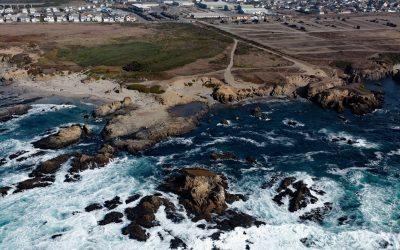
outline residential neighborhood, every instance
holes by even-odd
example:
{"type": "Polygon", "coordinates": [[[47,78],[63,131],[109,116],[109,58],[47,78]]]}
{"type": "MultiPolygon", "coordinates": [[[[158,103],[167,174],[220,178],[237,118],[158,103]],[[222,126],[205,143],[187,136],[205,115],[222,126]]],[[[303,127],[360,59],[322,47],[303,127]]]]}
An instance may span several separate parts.
{"type": "Polygon", "coordinates": [[[212,1],[196,0],[192,1],[184,0],[161,0],[157,1],[123,0],[109,1],[89,0],[77,6],[41,7],[37,5],[29,4],[14,4],[0,3],[0,23],[15,23],[19,22],[24,23],[85,23],[89,22],[98,23],[112,23],[160,21],[189,21],[193,19],[204,19],[259,20],[268,16],[276,14],[289,12],[320,15],[331,14],[372,13],[377,12],[400,13],[400,4],[395,0],[388,0],[384,1],[374,0],[323,0],[319,1],[313,0],[309,1],[301,0],[222,0],[212,1]]]}

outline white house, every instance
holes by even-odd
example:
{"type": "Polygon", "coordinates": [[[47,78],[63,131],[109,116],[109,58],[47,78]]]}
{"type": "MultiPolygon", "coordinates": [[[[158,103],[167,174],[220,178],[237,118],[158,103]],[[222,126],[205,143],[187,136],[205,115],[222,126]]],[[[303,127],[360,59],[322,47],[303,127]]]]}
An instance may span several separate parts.
{"type": "Polygon", "coordinates": [[[94,22],[102,22],[103,20],[103,18],[101,14],[96,14],[93,19],[94,22]]]}
{"type": "Polygon", "coordinates": [[[55,21],[55,17],[53,15],[49,15],[45,17],[44,20],[46,22],[50,23],[54,23],[55,21]]]}

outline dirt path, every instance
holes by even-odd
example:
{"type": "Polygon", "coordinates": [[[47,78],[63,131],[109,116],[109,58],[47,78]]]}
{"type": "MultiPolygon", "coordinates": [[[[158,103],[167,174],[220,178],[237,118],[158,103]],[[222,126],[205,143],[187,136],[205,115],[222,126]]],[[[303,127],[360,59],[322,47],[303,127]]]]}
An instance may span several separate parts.
{"type": "MultiPolygon", "coordinates": [[[[200,21],[198,22],[200,23],[215,28],[239,38],[241,41],[251,46],[267,52],[274,55],[281,57],[286,60],[290,61],[294,64],[293,66],[298,68],[304,72],[304,74],[309,75],[313,75],[326,76],[325,72],[315,66],[303,61],[297,59],[280,52],[269,49],[263,46],[259,46],[252,43],[247,40],[249,38],[242,37],[241,35],[230,32],[232,31],[226,30],[221,28],[216,25],[213,25],[206,22],[200,21]]],[[[253,41],[257,43],[259,42],[253,41]]]]}
{"type": "Polygon", "coordinates": [[[235,81],[233,76],[231,72],[231,70],[233,66],[234,60],[234,56],[237,46],[238,42],[237,39],[234,39],[234,43],[231,52],[230,57],[230,61],[227,67],[224,72],[224,77],[225,83],[229,84],[230,85],[235,85],[235,81]]]}

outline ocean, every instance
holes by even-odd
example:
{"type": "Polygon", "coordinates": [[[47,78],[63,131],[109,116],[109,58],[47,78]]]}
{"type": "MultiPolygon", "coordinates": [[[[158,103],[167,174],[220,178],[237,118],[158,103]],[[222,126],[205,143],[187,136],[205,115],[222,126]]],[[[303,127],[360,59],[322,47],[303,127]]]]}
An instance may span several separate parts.
{"type": "MultiPolygon", "coordinates": [[[[73,183],[63,182],[68,169],[69,161],[57,172],[55,183],[47,187],[29,190],[0,198],[0,249],[168,249],[172,238],[176,235],[192,249],[245,249],[247,245],[252,249],[299,249],[306,248],[329,249],[400,249],[400,85],[389,79],[384,79],[381,87],[372,82],[366,84],[368,88],[384,90],[385,102],[383,108],[367,115],[359,116],[346,112],[339,116],[336,112],[322,109],[306,100],[282,100],[258,101],[232,107],[218,107],[211,110],[201,121],[198,127],[190,133],[161,142],[141,155],[134,156],[122,153],[106,167],[82,172],[82,180],[73,183]],[[227,176],[229,183],[229,191],[246,195],[249,200],[236,202],[229,206],[254,216],[267,224],[259,227],[241,228],[222,234],[219,240],[214,240],[209,237],[216,229],[203,230],[187,217],[181,223],[173,223],[167,219],[164,210],[160,209],[155,216],[161,225],[149,229],[150,237],[146,242],[135,241],[121,234],[121,228],[129,221],[101,226],[96,223],[108,212],[100,209],[89,213],[83,210],[89,204],[111,199],[117,195],[124,199],[133,194],[153,194],[165,176],[165,166],[177,169],[192,166],[204,167],[227,176]],[[274,178],[280,178],[293,176],[309,185],[325,192],[316,203],[292,213],[284,206],[278,206],[272,199],[276,193],[276,186],[265,188],[264,184],[274,178]],[[326,202],[332,203],[332,209],[321,222],[301,221],[298,217],[314,208],[321,207],[326,202]],[[212,152],[232,152],[238,159],[215,161],[209,157],[212,152]],[[262,109],[262,117],[254,117],[251,112],[256,106],[262,109]],[[51,236],[57,234],[63,234],[53,240],[51,236]]],[[[94,132],[94,136],[67,149],[55,151],[50,150],[22,161],[10,160],[0,167],[0,188],[28,178],[28,173],[40,162],[66,152],[78,152],[93,153],[101,146],[99,134],[106,121],[83,118],[93,110],[92,104],[75,101],[65,104],[38,100],[27,114],[7,122],[0,124],[0,159],[22,150],[24,156],[33,155],[38,152],[31,144],[50,131],[56,131],[57,127],[77,123],[87,123],[94,132]]],[[[121,212],[132,204],[121,204],[114,210],[121,212]]],[[[177,195],[165,194],[174,203],[178,205],[177,195]]]]}

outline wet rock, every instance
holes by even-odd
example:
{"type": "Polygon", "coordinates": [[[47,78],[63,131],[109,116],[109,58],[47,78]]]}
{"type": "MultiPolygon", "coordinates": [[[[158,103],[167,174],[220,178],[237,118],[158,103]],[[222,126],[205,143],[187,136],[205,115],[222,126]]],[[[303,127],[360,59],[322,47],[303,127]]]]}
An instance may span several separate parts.
{"type": "Polygon", "coordinates": [[[62,236],[62,234],[55,234],[51,236],[51,239],[55,239],[58,238],[62,236]]]}
{"type": "Polygon", "coordinates": [[[309,248],[311,247],[315,247],[316,245],[313,239],[311,238],[313,237],[304,237],[306,238],[301,238],[300,241],[303,245],[309,248]]]}
{"type": "Polygon", "coordinates": [[[354,215],[349,215],[351,216],[346,215],[344,216],[342,216],[338,218],[338,223],[339,225],[343,225],[348,224],[356,219],[356,216],[354,215]]]}
{"type": "Polygon", "coordinates": [[[121,101],[116,101],[109,103],[103,104],[93,111],[93,116],[96,117],[102,117],[110,115],[118,111],[119,110],[132,107],[133,105],[132,99],[130,97],[126,97],[121,101]]]}
{"type": "Polygon", "coordinates": [[[131,196],[130,196],[126,199],[125,203],[128,204],[134,201],[135,201],[140,198],[140,195],[139,194],[135,194],[131,196]]]}
{"type": "Polygon", "coordinates": [[[288,122],[287,120],[287,125],[293,127],[295,127],[299,124],[297,122],[293,120],[289,120],[288,122]]]}
{"type": "Polygon", "coordinates": [[[218,231],[210,235],[210,238],[215,241],[221,240],[220,239],[220,237],[222,233],[221,231],[218,231]]]}
{"type": "Polygon", "coordinates": [[[113,211],[114,212],[107,213],[104,217],[104,218],[97,223],[100,225],[106,225],[112,223],[118,223],[122,222],[123,215],[122,213],[113,211]]]}
{"type": "Polygon", "coordinates": [[[242,194],[234,194],[226,193],[226,202],[229,204],[234,203],[232,202],[243,200],[241,201],[246,201],[248,200],[246,196],[242,194]]]}
{"type": "MultiPolygon", "coordinates": [[[[205,112],[204,110],[196,115],[189,117],[171,117],[166,121],[157,123],[149,127],[136,130],[132,132],[132,139],[120,140],[113,143],[118,148],[129,152],[135,154],[149,148],[158,142],[167,138],[183,134],[189,132],[197,126],[199,119],[205,112]]],[[[111,120],[106,126],[102,132],[103,137],[106,139],[115,138],[113,137],[129,134],[127,127],[123,124],[128,121],[119,122],[116,117],[115,120],[111,120]]]]}
{"type": "Polygon", "coordinates": [[[215,161],[220,160],[236,160],[238,159],[236,155],[234,153],[230,152],[223,152],[221,153],[217,152],[213,152],[210,154],[210,158],[215,161]]]}
{"type": "Polygon", "coordinates": [[[16,184],[16,190],[13,192],[15,193],[30,189],[36,188],[39,187],[45,187],[50,185],[55,181],[55,177],[53,176],[45,176],[41,177],[36,177],[25,180],[20,182],[16,184]]]}
{"type": "Polygon", "coordinates": [[[295,177],[289,177],[282,180],[277,190],[278,194],[274,196],[273,201],[279,205],[283,205],[282,199],[287,196],[289,197],[289,206],[288,208],[290,212],[293,212],[306,207],[309,203],[313,204],[319,200],[316,197],[312,195],[310,190],[304,182],[300,181],[295,182],[295,177]],[[292,191],[291,187],[296,191],[292,191]]]}
{"type": "Polygon", "coordinates": [[[277,192],[280,192],[288,188],[296,179],[297,178],[291,177],[286,177],[288,178],[284,178],[281,182],[277,190],[277,192]]]}
{"type": "Polygon", "coordinates": [[[146,230],[144,229],[139,225],[133,222],[131,223],[122,229],[122,234],[127,235],[128,235],[130,239],[134,239],[140,241],[146,241],[149,237],[150,236],[147,232],[146,234],[146,230]]]}
{"type": "Polygon", "coordinates": [[[124,235],[129,235],[130,238],[139,240],[140,241],[145,241],[149,236],[144,228],[150,228],[158,225],[158,222],[156,221],[155,214],[158,210],[160,206],[164,206],[167,218],[175,222],[179,220],[183,219],[176,215],[176,209],[174,205],[170,201],[165,198],[161,196],[153,195],[143,197],[135,207],[127,208],[124,210],[128,220],[133,222],[121,230],[124,235]]]}
{"type": "Polygon", "coordinates": [[[150,228],[154,226],[158,225],[158,223],[155,219],[155,214],[158,210],[161,205],[165,206],[165,210],[168,219],[174,219],[176,210],[174,205],[170,201],[163,197],[159,196],[152,195],[150,196],[146,196],[142,198],[136,207],[124,209],[128,219],[145,228],[150,228]]]}
{"type": "Polygon", "coordinates": [[[8,186],[4,187],[0,187],[0,194],[1,196],[5,196],[9,193],[7,192],[12,188],[10,187],[6,187],[8,186]]]}
{"type": "Polygon", "coordinates": [[[388,248],[391,244],[389,244],[389,242],[383,239],[382,239],[378,241],[378,244],[380,248],[384,249],[388,248]]]}
{"type": "Polygon", "coordinates": [[[60,128],[60,130],[55,134],[50,135],[39,140],[33,143],[35,147],[43,149],[58,149],[66,147],[76,143],[83,138],[89,135],[89,129],[86,125],[80,126],[82,125],[71,125],[73,126],[60,128]]]}
{"type": "Polygon", "coordinates": [[[21,162],[33,157],[42,156],[40,155],[44,155],[47,153],[44,151],[38,151],[38,152],[28,155],[20,157],[19,156],[16,160],[17,162],[21,162]]]}
{"type": "Polygon", "coordinates": [[[8,156],[9,159],[11,160],[17,158],[22,155],[28,152],[29,151],[22,150],[20,151],[18,151],[8,156]]]}
{"type": "Polygon", "coordinates": [[[180,248],[183,249],[187,249],[187,246],[184,241],[177,237],[173,237],[175,238],[171,239],[170,244],[170,249],[176,249],[180,248]]]}
{"type": "Polygon", "coordinates": [[[357,141],[356,140],[348,139],[347,142],[347,144],[352,145],[357,143],[357,141]]]}
{"type": "Polygon", "coordinates": [[[299,217],[301,221],[306,221],[306,220],[315,222],[320,223],[322,223],[323,220],[326,216],[332,209],[332,203],[326,202],[323,207],[313,209],[309,212],[307,212],[299,217]]]}
{"type": "Polygon", "coordinates": [[[395,70],[392,75],[393,80],[399,83],[400,83],[400,68],[399,70],[395,70]]]}
{"type": "Polygon", "coordinates": [[[216,224],[215,228],[216,228],[222,231],[231,231],[238,227],[248,228],[254,225],[257,226],[264,225],[265,223],[257,220],[254,217],[244,213],[235,211],[233,210],[228,210],[221,216],[213,217],[212,222],[216,224]]]}
{"type": "Polygon", "coordinates": [[[222,125],[229,126],[230,125],[230,121],[225,119],[224,119],[220,122],[222,125]]]}
{"type": "Polygon", "coordinates": [[[274,186],[277,181],[281,178],[281,175],[280,174],[276,174],[276,175],[271,176],[268,181],[262,184],[261,188],[264,189],[270,188],[274,186]]]}
{"type": "Polygon", "coordinates": [[[59,169],[71,156],[70,154],[64,154],[43,162],[27,176],[32,177],[16,184],[15,183],[16,188],[15,193],[34,188],[41,187],[45,187],[51,185],[55,180],[55,174],[59,169]]]}
{"type": "Polygon", "coordinates": [[[254,157],[250,156],[247,156],[245,159],[246,162],[250,164],[256,164],[257,162],[257,161],[254,157]]]}
{"type": "Polygon", "coordinates": [[[16,116],[20,116],[26,114],[31,108],[31,106],[26,104],[18,104],[20,105],[11,106],[13,107],[0,108],[0,122],[4,122],[8,121],[12,119],[16,116]]]}
{"type": "Polygon", "coordinates": [[[226,198],[226,190],[228,187],[226,177],[212,172],[206,169],[200,168],[187,168],[181,170],[168,178],[166,180],[160,187],[161,190],[178,194],[180,202],[186,209],[189,213],[193,215],[195,221],[203,219],[210,221],[212,213],[221,214],[227,209],[226,198]]]}
{"type": "Polygon", "coordinates": [[[78,154],[73,158],[72,163],[65,180],[67,182],[75,181],[80,179],[79,173],[85,170],[90,169],[100,168],[106,166],[114,156],[116,152],[114,148],[109,145],[104,145],[98,152],[97,154],[93,156],[82,154],[78,154]]]}
{"type": "Polygon", "coordinates": [[[40,177],[46,175],[52,175],[56,173],[64,163],[68,161],[68,159],[73,155],[71,154],[63,154],[51,159],[41,163],[38,167],[29,174],[29,177],[40,177]]]}
{"type": "Polygon", "coordinates": [[[258,106],[256,107],[255,108],[251,110],[251,115],[255,117],[261,117],[262,115],[262,111],[260,107],[258,106]]]}
{"type": "Polygon", "coordinates": [[[115,208],[119,206],[118,205],[122,204],[121,200],[120,202],[120,198],[121,197],[117,196],[112,199],[113,200],[108,200],[104,202],[104,207],[105,207],[110,210],[115,208]]]}
{"type": "Polygon", "coordinates": [[[94,203],[92,204],[91,204],[85,207],[85,210],[86,212],[90,212],[96,210],[102,209],[104,207],[100,204],[98,203],[94,203]]]}
{"type": "Polygon", "coordinates": [[[1,166],[7,163],[7,160],[4,158],[0,158],[0,166],[1,166]]]}

